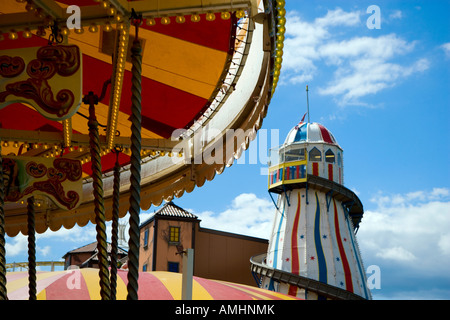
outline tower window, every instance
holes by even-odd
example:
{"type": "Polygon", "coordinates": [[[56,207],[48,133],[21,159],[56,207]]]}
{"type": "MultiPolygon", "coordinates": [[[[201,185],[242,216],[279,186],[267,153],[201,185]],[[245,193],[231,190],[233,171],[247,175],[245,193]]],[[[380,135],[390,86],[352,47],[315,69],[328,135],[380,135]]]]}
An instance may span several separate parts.
{"type": "Polygon", "coordinates": [[[341,166],[341,160],[342,162],[341,158],[341,154],[339,151],[338,154],[337,161],[339,166],[341,166]]]}
{"type": "Polygon", "coordinates": [[[309,151],[309,160],[312,161],[318,162],[322,160],[321,157],[321,152],[315,147],[309,151]]]}
{"type": "Polygon", "coordinates": [[[328,149],[325,153],[325,159],[327,163],[335,163],[335,157],[334,153],[330,150],[332,149],[328,149]]]}
{"type": "Polygon", "coordinates": [[[171,226],[170,228],[169,226],[169,243],[174,244],[178,244],[180,241],[180,227],[175,227],[171,226]]]}
{"type": "Polygon", "coordinates": [[[148,246],[149,234],[149,229],[147,229],[149,228],[145,229],[144,234],[144,247],[146,250],[148,246]]]}
{"type": "Polygon", "coordinates": [[[285,162],[306,160],[305,159],[305,150],[304,148],[300,148],[296,147],[298,148],[291,148],[285,151],[285,162]]]}

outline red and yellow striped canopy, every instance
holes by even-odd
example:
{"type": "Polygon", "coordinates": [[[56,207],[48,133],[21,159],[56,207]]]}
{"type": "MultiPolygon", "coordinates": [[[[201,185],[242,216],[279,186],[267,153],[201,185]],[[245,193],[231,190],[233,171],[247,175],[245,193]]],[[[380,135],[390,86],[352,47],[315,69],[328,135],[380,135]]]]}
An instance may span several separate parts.
{"type": "MultiPolygon", "coordinates": [[[[71,30],[65,27],[69,14],[66,10],[74,2],[67,0],[5,0],[0,9],[0,59],[6,51],[11,58],[11,52],[48,46],[51,24],[58,26],[64,35],[62,45],[78,47],[81,54],[81,95],[91,92],[100,96],[105,82],[111,80],[104,97],[95,107],[100,133],[102,175],[107,220],[111,220],[112,192],[112,170],[117,156],[112,151],[115,146],[123,147],[118,159],[122,167],[120,217],[124,216],[128,209],[130,178],[129,172],[131,136],[131,47],[137,34],[129,15],[134,11],[143,17],[138,36],[142,46],[141,98],[142,114],[142,133],[141,208],[145,210],[201,186],[234,161],[254,138],[265,116],[279,76],[284,35],[284,0],[186,0],[182,1],[154,0],[150,1],[108,0],[97,1],[91,0],[75,1],[81,12],[81,29],[71,30]],[[218,150],[214,142],[223,140],[224,157],[218,162],[193,162],[193,156],[180,151],[178,161],[169,159],[180,140],[192,149],[195,133],[206,127],[214,129],[214,135],[207,135],[209,139],[201,142],[200,154],[211,155],[212,150],[218,150]],[[225,139],[225,133],[229,130],[243,130],[236,143],[225,139]],[[182,140],[172,139],[173,132],[178,139],[183,130],[182,140]]],[[[76,223],[82,227],[89,221],[94,221],[88,120],[89,112],[87,104],[81,102],[75,113],[62,121],[50,120],[28,104],[20,101],[5,105],[0,102],[0,131],[1,155],[43,158],[64,158],[80,161],[82,165],[83,190],[79,207],[66,212],[46,200],[36,211],[36,231],[40,233],[48,229],[57,230],[62,226],[70,228],[76,223]]],[[[11,237],[20,232],[27,234],[25,203],[5,203],[6,231],[11,237]]],[[[79,85],[80,79],[68,77],[62,85],[66,90],[79,85]]],[[[9,62],[0,68],[10,68],[15,66],[9,62]]],[[[8,78],[0,75],[0,82],[8,78]]]]}

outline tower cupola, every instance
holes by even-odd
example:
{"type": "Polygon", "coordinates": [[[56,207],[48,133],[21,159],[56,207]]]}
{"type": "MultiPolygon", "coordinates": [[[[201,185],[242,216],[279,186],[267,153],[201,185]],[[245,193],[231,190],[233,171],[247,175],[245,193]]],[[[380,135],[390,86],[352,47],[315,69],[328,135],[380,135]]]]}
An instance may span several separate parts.
{"type": "Polygon", "coordinates": [[[280,146],[269,150],[269,191],[273,190],[278,191],[292,188],[298,183],[306,182],[308,175],[320,177],[342,185],[343,183],[343,151],[330,131],[325,127],[318,123],[309,123],[301,122],[289,131],[284,143],[280,146]]]}

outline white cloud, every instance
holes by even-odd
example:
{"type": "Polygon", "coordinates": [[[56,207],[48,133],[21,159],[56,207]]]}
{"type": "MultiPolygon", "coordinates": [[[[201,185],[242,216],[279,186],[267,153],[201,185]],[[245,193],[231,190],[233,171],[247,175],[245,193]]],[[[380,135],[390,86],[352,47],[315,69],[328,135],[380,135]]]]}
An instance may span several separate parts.
{"type": "Polygon", "coordinates": [[[446,255],[450,256],[450,233],[448,233],[440,236],[438,243],[438,246],[441,251],[444,255],[446,255]]]}
{"type": "Polygon", "coordinates": [[[420,191],[401,194],[386,195],[379,193],[370,200],[378,206],[373,210],[366,210],[358,235],[359,242],[364,256],[369,257],[372,263],[383,260],[393,263],[401,263],[414,261],[415,263],[402,265],[402,269],[412,271],[423,270],[428,268],[433,269],[436,274],[450,269],[450,210],[450,190],[446,188],[436,188],[430,191],[420,191]]]}
{"type": "Polygon", "coordinates": [[[370,201],[377,204],[379,208],[388,208],[400,205],[410,204],[416,206],[422,203],[428,203],[434,201],[446,201],[450,196],[450,189],[446,188],[434,188],[430,191],[423,191],[423,190],[411,192],[404,194],[399,194],[385,195],[381,192],[373,196],[370,201]]]}
{"type": "Polygon", "coordinates": [[[254,193],[245,193],[236,197],[232,202],[230,208],[220,212],[204,211],[206,212],[192,212],[201,219],[201,227],[224,231],[267,239],[269,238],[275,208],[271,200],[258,198],[254,193]]]}
{"type": "Polygon", "coordinates": [[[401,19],[403,15],[401,10],[396,10],[392,12],[389,16],[389,20],[400,19],[401,19]]]}
{"type": "Polygon", "coordinates": [[[450,42],[446,43],[442,45],[441,46],[441,47],[444,51],[446,55],[447,58],[450,58],[450,42]]]}
{"type": "Polygon", "coordinates": [[[6,250],[7,257],[20,255],[27,251],[27,247],[28,243],[27,237],[23,236],[22,234],[18,234],[16,237],[12,238],[8,238],[6,239],[5,248],[5,252],[6,250]]]}
{"type": "Polygon", "coordinates": [[[370,201],[375,205],[375,209],[366,210],[358,234],[358,240],[365,265],[376,265],[380,267],[381,273],[381,289],[372,291],[373,299],[441,299],[448,296],[450,277],[448,273],[450,266],[450,188],[435,188],[431,190],[422,190],[400,194],[391,194],[377,193],[370,201]]]}
{"type": "MultiPolygon", "coordinates": [[[[36,234],[36,259],[41,261],[52,255],[61,247],[65,247],[68,251],[72,250],[78,246],[84,245],[96,241],[96,234],[95,225],[88,223],[89,224],[81,228],[77,225],[70,229],[62,227],[56,232],[49,230],[41,234],[36,234]]],[[[14,237],[6,237],[5,249],[8,260],[14,260],[17,262],[24,262],[27,260],[28,248],[28,237],[21,234],[19,234],[14,237]]],[[[58,261],[61,257],[56,258],[58,261]]]]}
{"type": "Polygon", "coordinates": [[[40,254],[45,257],[46,256],[48,256],[51,252],[51,246],[47,246],[49,245],[42,247],[38,247],[36,248],[39,253],[40,254]]]}
{"type": "Polygon", "coordinates": [[[331,41],[321,46],[320,51],[321,55],[329,61],[333,58],[343,58],[376,59],[380,59],[384,60],[389,59],[397,55],[409,52],[414,48],[415,43],[409,43],[393,34],[382,36],[376,38],[370,37],[355,37],[349,40],[335,41],[331,41]]]}
{"type": "Polygon", "coordinates": [[[337,8],[334,10],[328,10],[327,14],[323,17],[315,19],[315,25],[322,27],[348,26],[360,25],[361,23],[360,17],[361,13],[360,11],[348,12],[343,11],[341,8],[337,8]]]}
{"type": "MultiPolygon", "coordinates": [[[[419,59],[408,65],[397,63],[393,60],[413,52],[416,42],[409,42],[399,37],[395,34],[384,35],[377,37],[354,37],[354,27],[364,28],[359,11],[346,12],[339,8],[329,12],[323,17],[316,18],[313,22],[304,21],[297,12],[293,11],[288,13],[287,17],[286,32],[281,80],[282,84],[290,83],[295,84],[303,83],[313,80],[320,71],[320,64],[323,63],[334,68],[332,79],[319,89],[319,94],[334,96],[340,105],[365,105],[361,98],[371,94],[375,94],[384,89],[395,86],[400,81],[416,73],[426,71],[429,67],[429,62],[426,58],[419,59]],[[343,35],[349,35],[347,39],[341,40],[343,35]]],[[[393,13],[392,17],[401,18],[401,11],[393,13]]]]}
{"type": "Polygon", "coordinates": [[[385,259],[397,261],[412,261],[416,259],[416,257],[411,252],[407,250],[402,247],[396,246],[398,247],[386,248],[388,249],[383,249],[376,253],[376,256],[385,259]]]}
{"type": "Polygon", "coordinates": [[[433,190],[429,193],[428,198],[431,200],[436,200],[442,198],[444,198],[450,196],[450,190],[445,188],[433,188],[433,190]]]}
{"type": "Polygon", "coordinates": [[[96,234],[95,225],[89,223],[83,227],[76,225],[70,229],[62,227],[57,231],[55,232],[48,230],[45,232],[36,236],[38,242],[40,238],[41,239],[47,239],[51,238],[55,241],[66,241],[74,243],[78,243],[90,241],[93,242],[96,238],[96,234]]]}

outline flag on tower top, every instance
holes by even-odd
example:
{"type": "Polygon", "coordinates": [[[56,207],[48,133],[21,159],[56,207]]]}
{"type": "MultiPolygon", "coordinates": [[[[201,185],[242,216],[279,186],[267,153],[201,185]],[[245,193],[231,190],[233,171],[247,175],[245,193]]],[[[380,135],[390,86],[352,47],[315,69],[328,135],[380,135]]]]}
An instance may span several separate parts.
{"type": "Polygon", "coordinates": [[[307,111],[303,116],[301,120],[296,126],[295,128],[298,129],[300,125],[304,122],[305,117],[307,113],[307,111]]]}

